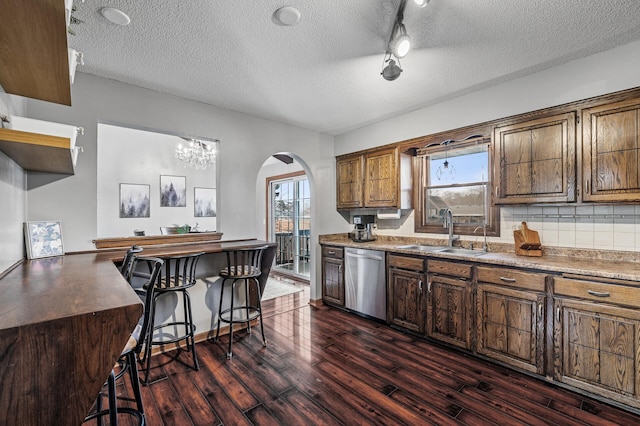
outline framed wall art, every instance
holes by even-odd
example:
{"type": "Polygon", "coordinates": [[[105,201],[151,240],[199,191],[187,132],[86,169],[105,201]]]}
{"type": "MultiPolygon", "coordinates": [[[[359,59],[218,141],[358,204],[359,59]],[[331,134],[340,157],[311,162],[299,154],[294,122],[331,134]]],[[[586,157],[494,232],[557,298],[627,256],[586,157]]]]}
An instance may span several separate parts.
{"type": "Polygon", "coordinates": [[[144,184],[133,184],[121,183],[120,186],[119,209],[119,218],[146,218],[150,217],[150,185],[144,184]]]}
{"type": "Polygon", "coordinates": [[[186,207],[186,177],[184,176],[160,175],[160,207],[186,207]]]}
{"type": "Polygon", "coordinates": [[[212,188],[200,188],[196,187],[194,190],[194,217],[216,217],[216,189],[212,188]]]}
{"type": "Polygon", "coordinates": [[[60,221],[30,221],[25,223],[25,235],[27,254],[27,258],[32,259],[64,255],[61,225],[60,221]]]}

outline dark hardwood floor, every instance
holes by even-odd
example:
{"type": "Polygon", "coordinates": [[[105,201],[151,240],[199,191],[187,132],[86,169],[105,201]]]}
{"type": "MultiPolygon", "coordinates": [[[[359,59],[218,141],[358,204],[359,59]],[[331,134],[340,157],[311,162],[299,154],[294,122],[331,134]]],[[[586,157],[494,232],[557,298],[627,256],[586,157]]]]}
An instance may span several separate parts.
{"type": "MultiPolygon", "coordinates": [[[[265,302],[265,332],[269,341],[267,349],[262,347],[258,329],[250,336],[243,331],[235,332],[232,361],[225,358],[227,335],[218,344],[208,341],[197,345],[200,371],[190,370],[190,355],[182,351],[155,356],[153,361],[152,378],[163,379],[142,389],[148,425],[393,425],[397,424],[538,425],[625,425],[640,424],[639,416],[504,368],[441,347],[377,323],[327,307],[313,308],[308,305],[308,291],[265,302]]],[[[118,386],[121,403],[131,403],[128,384],[118,386]]]]}

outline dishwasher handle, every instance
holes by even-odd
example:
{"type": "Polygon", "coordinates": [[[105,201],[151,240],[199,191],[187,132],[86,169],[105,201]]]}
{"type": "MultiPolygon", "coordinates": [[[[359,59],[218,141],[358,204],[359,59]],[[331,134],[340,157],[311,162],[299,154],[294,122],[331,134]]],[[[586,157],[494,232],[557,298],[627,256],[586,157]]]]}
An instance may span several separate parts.
{"type": "Polygon", "coordinates": [[[384,260],[383,257],[379,256],[371,255],[365,255],[350,253],[346,253],[347,257],[357,258],[360,259],[364,259],[380,261],[384,260]]]}

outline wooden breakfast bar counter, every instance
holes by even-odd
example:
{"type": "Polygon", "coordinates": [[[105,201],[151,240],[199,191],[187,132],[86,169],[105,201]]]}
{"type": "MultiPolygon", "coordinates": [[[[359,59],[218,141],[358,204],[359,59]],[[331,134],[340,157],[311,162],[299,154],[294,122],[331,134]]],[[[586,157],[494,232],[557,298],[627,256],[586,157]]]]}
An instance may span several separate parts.
{"type": "MultiPolygon", "coordinates": [[[[5,273],[0,283],[0,425],[79,425],[88,412],[143,312],[143,304],[113,262],[121,261],[126,248],[121,248],[24,261],[5,273]]],[[[203,251],[213,256],[229,248],[251,247],[268,244],[270,248],[263,262],[267,275],[275,252],[275,244],[257,240],[240,240],[160,244],[145,247],[143,254],[149,256],[165,256],[203,251]]],[[[203,267],[205,275],[217,269],[217,261],[215,266],[203,267]]]]}

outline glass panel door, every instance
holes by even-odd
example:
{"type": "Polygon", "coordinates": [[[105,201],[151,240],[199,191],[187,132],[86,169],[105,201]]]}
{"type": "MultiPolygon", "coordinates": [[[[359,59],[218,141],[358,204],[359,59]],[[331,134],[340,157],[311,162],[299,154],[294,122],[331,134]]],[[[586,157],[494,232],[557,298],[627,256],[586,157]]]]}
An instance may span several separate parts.
{"type": "Polygon", "coordinates": [[[308,181],[304,175],[292,178],[271,182],[271,231],[272,239],[278,244],[274,268],[282,272],[309,277],[310,248],[309,246],[311,217],[310,212],[310,194],[308,181]]]}

